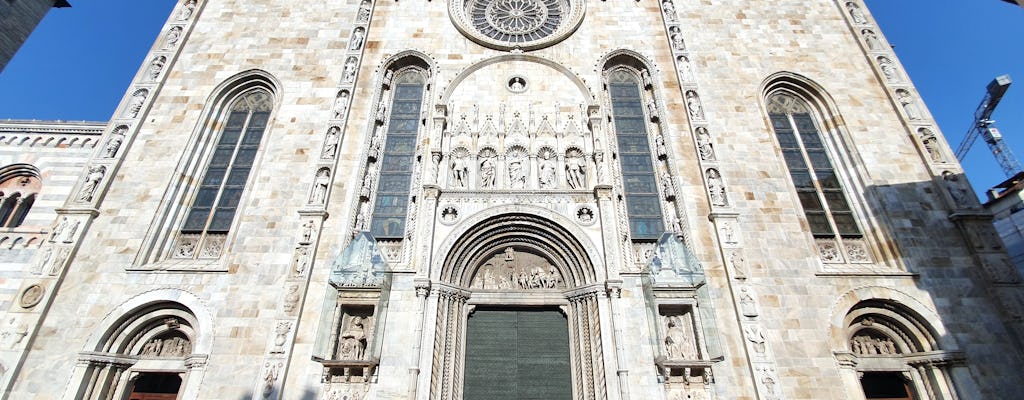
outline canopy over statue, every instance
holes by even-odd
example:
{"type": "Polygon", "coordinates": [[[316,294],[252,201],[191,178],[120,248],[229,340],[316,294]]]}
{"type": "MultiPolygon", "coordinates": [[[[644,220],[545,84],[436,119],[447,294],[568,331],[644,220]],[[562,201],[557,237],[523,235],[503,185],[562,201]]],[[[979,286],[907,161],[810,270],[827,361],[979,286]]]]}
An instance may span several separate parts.
{"type": "Polygon", "coordinates": [[[386,263],[374,237],[368,232],[364,231],[358,233],[350,243],[331,264],[330,283],[337,287],[347,286],[352,287],[374,287],[382,285],[387,267],[386,263]]]}
{"type": "Polygon", "coordinates": [[[680,236],[670,233],[665,233],[659,239],[653,256],[648,266],[652,283],[659,285],[678,285],[697,286],[705,282],[704,270],[697,259],[682,241],[680,236]]]}

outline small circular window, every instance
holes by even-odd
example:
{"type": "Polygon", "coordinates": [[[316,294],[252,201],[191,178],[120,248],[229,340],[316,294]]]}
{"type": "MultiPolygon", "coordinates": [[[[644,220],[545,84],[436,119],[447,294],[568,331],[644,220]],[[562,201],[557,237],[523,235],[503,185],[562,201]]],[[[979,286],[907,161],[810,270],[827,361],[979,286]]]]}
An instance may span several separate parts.
{"type": "Polygon", "coordinates": [[[562,40],[578,27],[583,15],[583,2],[571,3],[567,0],[465,0],[461,1],[449,1],[452,20],[461,32],[475,41],[486,46],[506,50],[518,49],[531,50],[548,46],[562,40]]]}

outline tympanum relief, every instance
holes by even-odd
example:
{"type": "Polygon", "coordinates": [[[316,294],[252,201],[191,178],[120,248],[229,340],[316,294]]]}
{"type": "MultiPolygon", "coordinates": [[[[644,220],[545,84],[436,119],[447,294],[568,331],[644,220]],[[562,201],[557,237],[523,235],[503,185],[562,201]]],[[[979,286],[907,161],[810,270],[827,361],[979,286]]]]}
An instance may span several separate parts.
{"type": "Polygon", "coordinates": [[[504,251],[493,256],[485,261],[477,270],[472,280],[471,287],[482,289],[500,289],[523,290],[565,288],[564,280],[557,268],[546,259],[535,254],[524,252],[518,252],[512,247],[507,247],[504,251]]]}

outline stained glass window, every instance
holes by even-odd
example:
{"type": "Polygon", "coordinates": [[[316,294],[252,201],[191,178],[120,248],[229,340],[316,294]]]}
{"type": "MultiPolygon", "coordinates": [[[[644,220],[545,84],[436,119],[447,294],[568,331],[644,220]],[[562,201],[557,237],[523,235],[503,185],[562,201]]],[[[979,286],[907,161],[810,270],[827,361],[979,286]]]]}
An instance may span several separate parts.
{"type": "Polygon", "coordinates": [[[387,127],[379,177],[379,181],[370,229],[374,237],[380,239],[384,238],[401,239],[404,234],[415,155],[415,150],[425,83],[422,75],[414,71],[409,71],[396,76],[390,107],[391,112],[387,122],[387,127]]]}
{"type": "Polygon", "coordinates": [[[634,240],[656,240],[664,231],[662,211],[644,114],[639,82],[634,74],[624,71],[614,71],[610,77],[609,90],[612,102],[612,111],[626,200],[631,235],[634,240]]]}

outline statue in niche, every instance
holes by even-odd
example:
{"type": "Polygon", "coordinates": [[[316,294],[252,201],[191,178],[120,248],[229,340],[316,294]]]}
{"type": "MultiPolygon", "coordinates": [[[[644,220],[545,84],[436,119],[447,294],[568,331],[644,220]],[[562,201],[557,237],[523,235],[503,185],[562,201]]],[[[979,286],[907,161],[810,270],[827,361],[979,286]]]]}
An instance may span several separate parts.
{"type": "Polygon", "coordinates": [[[297,304],[300,299],[299,290],[299,285],[294,285],[289,287],[288,293],[285,298],[284,303],[282,307],[285,312],[290,314],[296,310],[297,304]]]}
{"type": "Polygon", "coordinates": [[[747,287],[742,287],[740,290],[739,299],[741,312],[744,316],[753,318],[758,316],[758,313],[755,299],[747,287]]]}
{"type": "Polygon", "coordinates": [[[923,146],[933,162],[943,162],[944,158],[940,149],[936,136],[927,128],[921,128],[919,131],[920,138],[923,146]]]}
{"type": "Polygon", "coordinates": [[[969,191],[961,184],[960,179],[957,175],[951,171],[944,171],[942,174],[943,181],[957,208],[970,208],[973,202],[970,199],[969,191]]]}
{"type": "Polygon", "coordinates": [[[868,29],[862,30],[862,34],[869,49],[874,50],[882,50],[882,45],[879,39],[876,34],[872,31],[868,29]]]}
{"type": "Polygon", "coordinates": [[[150,65],[148,72],[148,79],[151,81],[155,81],[160,75],[165,66],[166,62],[166,56],[160,56],[153,59],[150,65]]]}
{"type": "Polygon", "coordinates": [[[324,204],[329,184],[330,184],[330,171],[326,168],[321,168],[315,177],[313,188],[309,200],[309,204],[319,205],[324,204]]]}
{"type": "Polygon", "coordinates": [[[567,156],[565,161],[566,165],[566,177],[570,188],[575,189],[584,189],[586,186],[586,171],[582,154],[577,150],[572,150],[567,156]]]}
{"type": "Polygon", "coordinates": [[[671,174],[667,170],[661,174],[661,182],[664,195],[666,199],[670,200],[676,197],[675,194],[676,193],[671,174]]]}
{"type": "Polygon", "coordinates": [[[728,257],[728,261],[732,267],[734,272],[734,277],[737,279],[745,279],[746,277],[745,259],[742,256],[739,251],[732,251],[728,257]]]}
{"type": "Polygon", "coordinates": [[[343,83],[350,83],[354,82],[357,71],[358,65],[357,67],[358,61],[356,57],[349,57],[346,62],[343,71],[343,83]]]}
{"type": "Polygon", "coordinates": [[[861,9],[855,4],[851,2],[846,3],[846,4],[850,14],[853,20],[856,24],[867,24],[867,20],[865,15],[861,9]]]}
{"type": "Polygon", "coordinates": [[[179,15],[179,20],[184,21],[190,19],[193,14],[195,9],[197,5],[195,0],[189,0],[183,6],[179,15]]]}
{"type": "Polygon", "coordinates": [[[337,155],[337,150],[340,139],[339,127],[333,126],[328,130],[323,147],[322,152],[321,158],[328,159],[333,158],[337,155]]]}
{"type": "Polygon", "coordinates": [[[302,276],[304,272],[307,268],[309,264],[310,260],[310,254],[308,248],[304,247],[296,248],[296,255],[294,259],[294,266],[293,271],[295,276],[302,276]]]}
{"type": "Polygon", "coordinates": [[[350,46],[348,50],[357,50],[361,49],[364,41],[365,35],[365,29],[361,27],[357,27],[353,32],[350,46]]]}
{"type": "Polygon", "coordinates": [[[382,80],[382,84],[385,88],[386,87],[390,88],[393,78],[394,74],[394,71],[389,69],[385,73],[382,80]]]}
{"type": "Polygon", "coordinates": [[[82,221],[73,221],[75,222],[70,222],[67,226],[63,231],[61,237],[61,242],[66,243],[72,243],[75,237],[75,235],[82,221]]]}
{"type": "Polygon", "coordinates": [[[684,51],[686,48],[684,40],[680,29],[676,26],[672,26],[669,30],[670,35],[670,39],[674,49],[678,51],[684,51]]]}
{"type": "Polygon", "coordinates": [[[302,234],[301,243],[310,243],[314,235],[315,226],[316,226],[313,220],[309,220],[301,226],[303,229],[302,234]]]}
{"type": "Polygon", "coordinates": [[[148,96],[148,91],[144,89],[140,89],[134,93],[129,102],[125,110],[125,114],[127,118],[136,118],[141,110],[148,96]]]}
{"type": "Polygon", "coordinates": [[[700,126],[696,131],[697,142],[699,155],[702,160],[715,160],[715,155],[711,138],[706,128],[700,126]]]}
{"type": "Polygon", "coordinates": [[[372,192],[372,184],[376,181],[377,171],[373,164],[370,164],[367,169],[362,185],[360,189],[360,197],[364,199],[369,199],[372,192]]]}
{"type": "Polygon", "coordinates": [[[704,119],[704,112],[701,105],[699,97],[695,91],[689,90],[686,94],[686,102],[687,108],[691,117],[695,119],[704,119]]]}
{"type": "Polygon", "coordinates": [[[555,164],[553,152],[549,149],[543,149],[540,155],[539,176],[539,188],[555,188],[555,164]]]}
{"type": "Polygon", "coordinates": [[[720,174],[716,169],[708,169],[706,172],[709,195],[712,204],[716,206],[726,206],[728,205],[725,186],[720,174]]]}
{"type": "Polygon", "coordinates": [[[127,131],[127,127],[122,125],[123,126],[118,126],[110,136],[104,148],[104,158],[114,158],[116,155],[125,137],[124,133],[127,131]]]}
{"type": "Polygon", "coordinates": [[[348,323],[341,335],[338,352],[338,359],[358,360],[364,357],[367,344],[367,329],[368,317],[362,316],[354,315],[349,318],[348,323]]]}
{"type": "Polygon", "coordinates": [[[363,0],[360,4],[358,13],[357,14],[357,22],[365,22],[369,21],[371,10],[371,4],[369,0],[363,0]]]}
{"type": "Polygon", "coordinates": [[[919,120],[922,118],[920,112],[912,95],[906,89],[898,89],[896,92],[897,99],[903,108],[907,116],[911,120],[919,120]]]}
{"type": "Polygon", "coordinates": [[[166,36],[165,42],[164,49],[171,49],[176,45],[179,40],[182,33],[183,28],[180,26],[173,26],[168,32],[166,36]]]}
{"type": "Polygon", "coordinates": [[[468,176],[469,172],[468,168],[467,157],[462,154],[456,154],[452,161],[451,167],[452,169],[453,187],[462,188],[466,188],[468,183],[468,176]]]}
{"type": "Polygon", "coordinates": [[[665,350],[669,359],[696,359],[695,348],[694,342],[685,328],[684,329],[683,318],[678,315],[666,316],[665,350]]]}
{"type": "Polygon", "coordinates": [[[346,109],[347,109],[349,100],[349,91],[341,91],[336,99],[333,109],[334,114],[334,118],[339,119],[343,117],[346,109]]]}
{"type": "Polygon", "coordinates": [[[382,124],[385,122],[387,115],[387,106],[388,106],[386,101],[382,99],[378,104],[375,117],[376,121],[382,124]]]}
{"type": "Polygon", "coordinates": [[[358,231],[364,231],[368,230],[369,225],[371,217],[370,212],[369,201],[364,201],[360,203],[360,208],[356,218],[355,229],[358,231]]]}
{"type": "Polygon", "coordinates": [[[692,67],[687,57],[683,56],[679,56],[677,59],[677,62],[679,70],[679,74],[683,82],[694,82],[694,77],[692,67]]]}
{"type": "Polygon", "coordinates": [[[667,0],[663,2],[663,6],[664,12],[666,16],[667,21],[672,22],[677,21],[678,19],[675,8],[674,9],[674,4],[672,0],[667,0]]]}
{"type": "Polygon", "coordinates": [[[763,354],[766,350],[766,338],[761,328],[756,325],[748,325],[744,330],[745,337],[752,345],[756,353],[763,354]]]}
{"type": "Polygon", "coordinates": [[[490,188],[494,187],[495,183],[496,169],[494,157],[491,155],[486,155],[482,157],[480,165],[480,175],[481,187],[486,188],[490,188]]]}
{"type": "Polygon", "coordinates": [[[524,164],[526,161],[524,157],[518,156],[513,156],[509,161],[508,165],[510,185],[512,188],[521,189],[525,188],[526,184],[526,167],[524,164]]]}
{"type": "Polygon", "coordinates": [[[890,82],[894,82],[898,81],[898,75],[896,67],[890,59],[886,57],[878,57],[877,59],[879,66],[883,73],[886,79],[890,82]]]}
{"type": "Polygon", "coordinates": [[[96,165],[90,167],[79,192],[76,199],[82,202],[88,202],[92,200],[100,182],[106,174],[106,166],[96,165]]]}
{"type": "Polygon", "coordinates": [[[370,140],[370,147],[368,153],[368,159],[376,160],[380,157],[381,149],[384,139],[384,129],[385,129],[383,125],[374,125],[374,132],[370,140]]]}
{"type": "Polygon", "coordinates": [[[667,157],[667,152],[663,134],[658,133],[655,137],[655,145],[657,156],[661,159],[667,157]]]}

